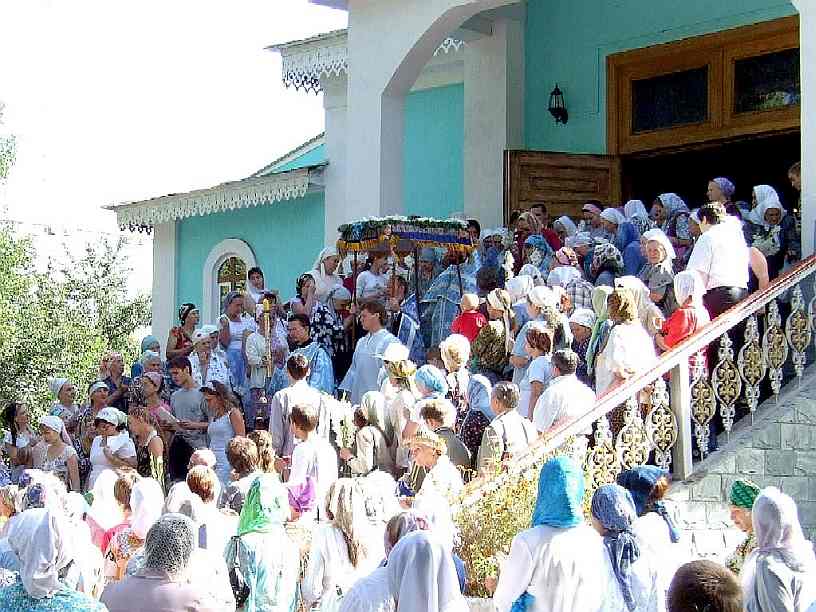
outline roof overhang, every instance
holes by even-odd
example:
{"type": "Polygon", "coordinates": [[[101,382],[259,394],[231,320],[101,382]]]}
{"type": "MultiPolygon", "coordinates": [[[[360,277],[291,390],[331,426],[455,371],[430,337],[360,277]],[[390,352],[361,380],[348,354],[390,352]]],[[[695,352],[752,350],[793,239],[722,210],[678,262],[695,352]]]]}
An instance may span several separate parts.
{"type": "Polygon", "coordinates": [[[342,10],[348,10],[348,0],[309,0],[310,3],[321,6],[342,10]]]}
{"type": "Polygon", "coordinates": [[[260,177],[252,177],[186,193],[168,195],[141,201],[122,203],[104,207],[115,212],[120,228],[135,231],[150,231],[156,224],[239,209],[271,204],[302,197],[311,191],[321,189],[323,185],[323,170],[326,164],[260,177]]]}

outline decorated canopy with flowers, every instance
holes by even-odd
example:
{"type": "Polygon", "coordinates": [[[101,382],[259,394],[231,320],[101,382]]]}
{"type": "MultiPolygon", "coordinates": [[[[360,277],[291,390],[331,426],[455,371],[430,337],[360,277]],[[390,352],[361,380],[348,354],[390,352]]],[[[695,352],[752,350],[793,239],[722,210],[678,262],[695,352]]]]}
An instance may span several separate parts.
{"type": "Polygon", "coordinates": [[[413,216],[390,216],[378,218],[367,218],[360,221],[342,225],[338,229],[340,236],[337,245],[339,250],[351,252],[373,250],[384,247],[389,248],[395,246],[398,240],[405,240],[414,244],[415,248],[426,247],[440,247],[469,253],[475,248],[468,234],[466,222],[456,219],[441,219],[413,216]]]}

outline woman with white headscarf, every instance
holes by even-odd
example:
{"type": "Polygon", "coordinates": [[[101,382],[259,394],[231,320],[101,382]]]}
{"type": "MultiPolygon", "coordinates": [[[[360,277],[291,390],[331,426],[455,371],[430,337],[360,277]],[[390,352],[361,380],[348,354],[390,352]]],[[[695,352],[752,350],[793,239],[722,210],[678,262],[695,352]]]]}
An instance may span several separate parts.
{"type": "Polygon", "coordinates": [[[162,514],[164,503],[164,497],[162,489],[158,482],[151,478],[142,478],[133,487],[130,498],[131,513],[130,526],[123,529],[111,540],[106,553],[107,566],[106,570],[109,580],[119,580],[124,576],[128,561],[144,544],[148,531],[162,514]]]}
{"type": "Polygon", "coordinates": [[[60,578],[61,573],[74,561],[73,535],[65,518],[59,513],[41,508],[33,508],[21,514],[8,538],[10,547],[20,561],[20,581],[0,590],[0,610],[9,611],[24,610],[28,612],[42,612],[58,610],[65,612],[105,612],[107,608],[89,596],[68,587],[60,578]]]}
{"type": "Polygon", "coordinates": [[[40,431],[42,438],[46,445],[45,453],[41,467],[43,471],[52,473],[64,483],[68,491],[80,491],[79,465],[77,453],[67,432],[65,424],[60,417],[52,415],[46,415],[40,418],[40,431]]]}
{"type": "Polygon", "coordinates": [[[338,272],[340,262],[340,258],[336,247],[332,246],[326,246],[319,254],[313,265],[313,269],[307,273],[313,277],[315,285],[315,295],[318,300],[324,303],[328,302],[328,296],[335,287],[342,286],[342,280],[338,272]]]}
{"type": "Polygon", "coordinates": [[[414,531],[400,539],[390,554],[387,568],[390,591],[396,605],[395,612],[465,612],[469,609],[460,591],[457,574],[451,554],[431,533],[424,531],[414,531]]]}
{"type": "Polygon", "coordinates": [[[790,259],[789,239],[790,233],[787,227],[791,221],[781,203],[777,193],[773,188],[767,185],[754,186],[753,196],[756,205],[748,216],[750,245],[761,251],[767,261],[769,277],[772,280],[778,276],[784,266],[786,259],[790,259]]]}
{"type": "Polygon", "coordinates": [[[554,221],[552,225],[554,230],[563,244],[566,238],[574,236],[578,231],[576,224],[567,216],[561,216],[554,221]]]}
{"type": "Polygon", "coordinates": [[[629,200],[624,207],[624,214],[627,220],[634,225],[640,235],[656,226],[649,216],[644,204],[641,200],[629,200]]]}
{"type": "Polygon", "coordinates": [[[493,289],[487,296],[486,301],[489,323],[480,330],[479,334],[472,344],[471,350],[474,360],[472,369],[473,373],[482,374],[493,383],[501,378],[508,364],[509,356],[513,348],[515,323],[515,316],[510,295],[507,291],[500,289],[493,289]]]}
{"type": "Polygon", "coordinates": [[[511,298],[517,326],[522,327],[529,319],[526,306],[526,297],[535,285],[533,277],[526,274],[521,274],[508,280],[505,287],[511,298]]]}
{"type": "Polygon", "coordinates": [[[340,459],[346,461],[353,475],[366,475],[376,469],[382,470],[391,474],[395,472],[394,460],[391,454],[391,445],[386,437],[385,398],[380,391],[371,391],[364,394],[354,414],[354,422],[358,428],[355,437],[355,453],[349,448],[341,448],[339,452],[340,459]]]}
{"type": "Polygon", "coordinates": [[[673,289],[674,269],[673,265],[676,258],[676,253],[670,241],[662,230],[658,228],[647,231],[641,238],[641,243],[645,246],[646,264],[641,270],[637,277],[648,287],[650,298],[666,317],[670,316],[677,306],[673,289]]]}
{"type": "Polygon", "coordinates": [[[812,543],[805,539],[800,525],[794,500],[775,487],[768,487],[762,491],[755,501],[751,513],[757,547],[746,560],[741,575],[743,586],[743,599],[746,612],[806,612],[816,600],[816,560],[812,543]]]}
{"type": "Polygon", "coordinates": [[[154,612],[173,612],[177,610],[194,610],[204,612],[215,612],[223,608],[209,595],[207,585],[201,581],[197,583],[187,580],[188,570],[195,547],[195,526],[189,518],[180,514],[169,513],[161,517],[150,529],[146,535],[143,558],[139,568],[134,575],[129,575],[119,582],[109,583],[102,596],[102,601],[110,612],[140,612],[145,609],[154,612]]]}
{"type": "Polygon", "coordinates": [[[679,272],[673,279],[674,293],[678,307],[666,320],[661,329],[654,337],[656,345],[664,351],[669,350],[706,325],[710,322],[710,317],[702,302],[703,290],[702,280],[694,270],[679,272]]]}

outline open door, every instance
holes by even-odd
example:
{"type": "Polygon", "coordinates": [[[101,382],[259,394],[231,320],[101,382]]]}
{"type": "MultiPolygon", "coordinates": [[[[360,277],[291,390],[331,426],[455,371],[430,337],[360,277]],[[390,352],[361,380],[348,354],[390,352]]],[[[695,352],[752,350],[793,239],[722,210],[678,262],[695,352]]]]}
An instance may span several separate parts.
{"type": "Polygon", "coordinates": [[[576,154],[530,151],[505,151],[504,184],[504,218],[507,223],[512,212],[527,210],[533,202],[545,202],[551,218],[566,215],[580,220],[582,206],[588,200],[596,199],[604,203],[619,205],[621,201],[621,163],[619,157],[603,155],[576,154]]]}

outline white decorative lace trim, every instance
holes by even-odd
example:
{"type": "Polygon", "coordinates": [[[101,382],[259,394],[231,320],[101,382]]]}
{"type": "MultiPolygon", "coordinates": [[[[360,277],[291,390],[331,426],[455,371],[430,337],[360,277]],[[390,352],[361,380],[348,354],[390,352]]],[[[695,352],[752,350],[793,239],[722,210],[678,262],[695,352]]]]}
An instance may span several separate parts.
{"type": "Polygon", "coordinates": [[[309,169],[301,169],[285,173],[259,178],[250,178],[188,193],[168,195],[144,201],[124,204],[112,208],[116,213],[119,226],[123,229],[145,231],[160,223],[232,210],[270,204],[276,202],[305,196],[309,187],[309,169]]]}
{"type": "MultiPolygon", "coordinates": [[[[349,68],[348,63],[347,32],[343,31],[329,33],[304,40],[280,45],[272,48],[280,52],[282,61],[282,80],[285,86],[316,93],[323,91],[319,79],[348,73],[349,68]]],[[[434,51],[434,56],[458,52],[467,44],[462,40],[449,37],[434,51]]]]}

